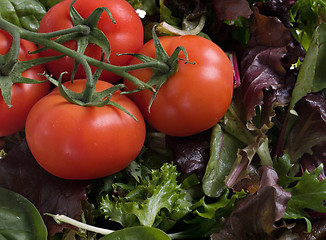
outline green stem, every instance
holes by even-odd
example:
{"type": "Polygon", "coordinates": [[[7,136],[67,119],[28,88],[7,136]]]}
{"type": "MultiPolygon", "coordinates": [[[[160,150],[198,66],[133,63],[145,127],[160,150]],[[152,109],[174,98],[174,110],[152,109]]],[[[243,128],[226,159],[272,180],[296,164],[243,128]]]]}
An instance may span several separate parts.
{"type": "Polygon", "coordinates": [[[14,67],[18,61],[19,52],[20,48],[20,37],[19,32],[15,29],[8,26],[6,26],[2,29],[9,33],[12,37],[13,38],[11,47],[10,48],[6,55],[3,57],[2,58],[3,62],[0,63],[2,64],[1,71],[1,75],[5,76],[9,76],[9,75],[12,71],[14,67]]]}
{"type": "Polygon", "coordinates": [[[161,70],[162,72],[166,72],[170,70],[170,69],[169,65],[161,61],[156,61],[158,60],[152,59],[154,60],[150,62],[146,62],[132,65],[122,66],[120,66],[120,68],[127,72],[130,71],[145,68],[153,68],[161,70]]]}
{"type": "Polygon", "coordinates": [[[98,68],[112,72],[120,76],[121,77],[126,79],[133,83],[137,88],[142,89],[148,89],[154,92],[154,88],[150,85],[141,81],[136,77],[135,77],[126,71],[147,68],[151,65],[150,64],[146,64],[142,65],[143,64],[138,64],[133,67],[134,66],[118,66],[99,61],[93,58],[83,55],[86,60],[89,64],[98,68]]]}
{"type": "MultiPolygon", "coordinates": [[[[94,83],[91,69],[88,63],[84,57],[84,55],[78,53],[70,49],[65,47],[62,45],[44,37],[42,37],[37,33],[32,32],[18,27],[8,22],[1,18],[0,19],[0,28],[4,29],[8,29],[12,32],[16,34],[14,41],[17,37],[19,42],[21,38],[27,40],[54,50],[73,58],[81,64],[84,68],[86,75],[87,80],[86,85],[84,92],[84,96],[86,101],[90,99],[92,95],[95,90],[95,83],[94,83]]],[[[77,28],[72,31],[83,30],[85,28],[77,28]]],[[[18,60],[18,54],[16,58],[18,60]]],[[[19,52],[19,47],[18,50],[19,52]]]]}
{"type": "Polygon", "coordinates": [[[37,33],[39,37],[51,39],[56,37],[73,33],[80,33],[84,35],[88,35],[90,33],[91,29],[86,25],[78,25],[71,28],[69,28],[57,31],[45,33],[37,33]]]}
{"type": "Polygon", "coordinates": [[[87,80],[86,82],[86,86],[83,94],[85,98],[85,102],[92,98],[91,97],[95,90],[95,84],[93,78],[93,74],[89,64],[85,57],[85,55],[81,54],[62,45],[56,42],[50,40],[46,38],[39,37],[38,33],[31,32],[26,30],[20,29],[21,30],[20,34],[21,38],[25,39],[54,50],[59,52],[72,58],[73,58],[82,65],[85,71],[87,80]]]}
{"type": "MultiPolygon", "coordinates": [[[[43,37],[37,33],[26,30],[15,25],[5,20],[0,17],[0,29],[15,29],[20,35],[20,37],[24,39],[54,50],[75,59],[82,64],[85,68],[86,73],[88,78],[92,73],[90,69],[86,64],[86,62],[98,68],[112,72],[132,82],[136,86],[141,89],[148,89],[153,91],[153,87],[148,84],[141,81],[137,78],[128,73],[125,69],[121,68],[121,66],[117,66],[102,62],[95,59],[79,53],[47,38],[43,37]]],[[[138,68],[147,68],[147,66],[142,67],[141,65],[138,65],[138,68]]]]}

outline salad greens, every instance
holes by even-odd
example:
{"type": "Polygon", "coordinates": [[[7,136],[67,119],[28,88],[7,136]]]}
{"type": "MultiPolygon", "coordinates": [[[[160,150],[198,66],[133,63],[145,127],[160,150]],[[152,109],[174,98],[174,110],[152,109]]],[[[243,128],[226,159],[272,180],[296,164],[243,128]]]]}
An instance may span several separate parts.
{"type": "Polygon", "coordinates": [[[0,13],[3,18],[8,21],[16,25],[32,31],[37,31],[41,20],[43,16],[46,12],[46,9],[43,4],[36,0],[27,0],[29,1],[23,0],[0,0],[0,13]]]}
{"type": "Polygon", "coordinates": [[[290,104],[290,109],[292,109],[297,102],[308,93],[313,92],[319,92],[326,88],[326,83],[324,80],[326,72],[322,62],[326,59],[326,52],[325,48],[326,40],[326,24],[324,23],[318,26],[315,31],[303,63],[302,64],[296,83],[296,85],[293,91],[292,98],[290,104]]]}
{"type": "Polygon", "coordinates": [[[325,188],[326,181],[320,181],[319,178],[320,175],[323,170],[323,164],[310,173],[306,170],[294,187],[284,188],[291,193],[291,198],[287,204],[286,212],[283,217],[288,219],[289,218],[296,219],[298,218],[309,217],[309,214],[304,210],[309,209],[317,212],[324,213],[326,212],[326,208],[323,204],[326,194],[322,189],[326,189],[325,188]]]}
{"type": "Polygon", "coordinates": [[[19,240],[28,239],[43,240],[47,238],[47,230],[45,225],[36,207],[28,200],[19,194],[9,190],[0,187],[0,239],[4,239],[19,240]]]}
{"type": "Polygon", "coordinates": [[[222,130],[221,126],[218,123],[212,130],[211,140],[210,147],[210,157],[208,162],[206,168],[205,174],[202,180],[202,185],[203,191],[207,196],[212,197],[219,197],[222,193],[226,186],[224,180],[228,175],[235,161],[231,161],[237,159],[237,153],[238,149],[243,148],[244,144],[236,140],[233,136],[222,130]]]}
{"type": "Polygon", "coordinates": [[[176,166],[166,163],[159,169],[152,170],[150,175],[141,176],[140,181],[136,186],[118,183],[112,185],[115,191],[124,191],[124,195],[118,197],[106,195],[100,203],[100,209],[104,215],[108,217],[112,220],[120,223],[123,227],[127,227],[140,225],[142,226],[157,227],[164,230],[168,230],[179,220],[192,210],[190,208],[192,204],[187,198],[186,192],[182,191],[181,186],[177,181],[177,178],[179,174],[176,170],[176,166]]]}
{"type": "Polygon", "coordinates": [[[99,239],[102,240],[138,240],[142,239],[155,240],[167,240],[171,239],[167,234],[160,230],[156,228],[144,227],[139,227],[135,226],[137,227],[132,227],[116,231],[111,234],[105,236],[99,239]]]}
{"type": "Polygon", "coordinates": [[[47,10],[49,9],[56,4],[62,1],[63,0],[38,0],[38,2],[40,2],[47,10]]]}
{"type": "Polygon", "coordinates": [[[326,20],[326,16],[325,1],[323,0],[313,0],[309,1],[305,0],[297,0],[293,5],[290,11],[291,17],[291,22],[293,26],[293,33],[298,39],[304,48],[307,50],[309,46],[313,36],[315,27],[326,20]]]}
{"type": "MultiPolygon", "coordinates": [[[[199,134],[185,138],[167,136],[149,129],[143,151],[127,168],[113,175],[90,181],[72,181],[59,179],[49,174],[36,164],[22,134],[3,139],[3,149],[7,154],[0,154],[0,214],[7,217],[12,209],[20,209],[28,217],[14,222],[15,231],[21,225],[23,234],[39,232],[41,240],[46,238],[46,225],[49,238],[55,240],[82,239],[133,239],[305,239],[323,239],[326,211],[325,149],[326,145],[326,105],[325,92],[326,84],[324,64],[326,60],[326,2],[322,0],[302,0],[292,1],[270,0],[263,1],[231,0],[210,1],[206,0],[172,1],[137,0],[128,2],[136,9],[147,11],[143,20],[146,40],[150,39],[153,24],[164,22],[176,29],[183,31],[193,31],[204,18],[206,24],[200,28],[199,34],[208,38],[220,45],[225,51],[236,55],[239,65],[239,76],[235,76],[240,84],[235,86],[233,100],[226,115],[214,128],[199,134]],[[113,230],[110,234],[95,233],[66,223],[57,224],[47,213],[64,215],[90,225],[113,230]]],[[[0,218],[0,238],[6,239],[5,232],[9,219],[0,218]]],[[[174,34],[160,26],[158,35],[174,34]]],[[[55,1],[39,1],[48,9],[55,1]]]]}

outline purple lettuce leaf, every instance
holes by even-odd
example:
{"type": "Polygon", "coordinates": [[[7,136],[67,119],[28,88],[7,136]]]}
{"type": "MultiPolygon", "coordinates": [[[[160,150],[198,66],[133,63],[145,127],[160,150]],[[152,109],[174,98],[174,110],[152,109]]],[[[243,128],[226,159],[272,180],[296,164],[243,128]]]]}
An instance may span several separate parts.
{"type": "Polygon", "coordinates": [[[204,29],[209,33],[211,40],[221,47],[224,51],[233,52],[235,51],[238,56],[242,55],[244,46],[245,46],[248,40],[249,34],[249,28],[250,16],[252,15],[252,11],[250,7],[249,2],[245,0],[213,0],[212,3],[212,11],[215,19],[208,19],[213,22],[208,24],[209,28],[204,29]]]}
{"type": "Polygon", "coordinates": [[[257,2],[256,4],[259,8],[261,13],[267,16],[273,16],[277,17],[288,29],[290,26],[290,18],[289,11],[291,7],[291,3],[287,0],[268,0],[264,3],[260,2],[257,2]]]}
{"type": "Polygon", "coordinates": [[[312,223],[312,228],[311,232],[307,232],[306,230],[306,226],[305,222],[298,222],[293,230],[293,232],[297,232],[300,237],[300,240],[324,240],[326,236],[326,218],[322,218],[322,219],[313,220],[312,223]]]}
{"type": "MultiPolygon", "coordinates": [[[[286,146],[285,147],[285,151],[290,155],[292,163],[296,163],[299,158],[306,154],[313,155],[312,147],[313,147],[326,142],[326,101],[324,95],[321,93],[311,93],[298,102],[295,108],[296,112],[298,113],[298,117],[287,138],[286,146]]],[[[320,155],[320,159],[314,161],[322,161],[321,159],[326,159],[324,158],[325,149],[320,155]]],[[[308,165],[306,158],[310,158],[307,156],[302,160],[308,165]]]]}
{"type": "Polygon", "coordinates": [[[259,189],[255,194],[251,195],[240,201],[236,208],[227,219],[220,232],[216,233],[211,236],[211,240],[223,239],[232,240],[241,240],[248,239],[252,240],[257,239],[272,239],[274,232],[279,229],[276,224],[283,216],[285,212],[287,203],[292,195],[277,184],[278,177],[277,174],[273,168],[268,166],[262,166],[260,170],[261,177],[259,189]]]}
{"type": "MultiPolygon", "coordinates": [[[[303,170],[307,170],[310,172],[314,171],[320,164],[324,164],[322,165],[326,166],[326,155],[325,151],[326,147],[326,142],[324,142],[312,147],[311,151],[312,149],[313,154],[311,154],[305,153],[299,160],[303,170]]],[[[320,180],[324,180],[326,176],[326,172],[324,167],[324,170],[321,175],[320,178],[320,180]]]]}
{"type": "Polygon", "coordinates": [[[288,19],[285,13],[286,6],[282,3],[276,4],[272,4],[268,1],[253,7],[253,12],[250,30],[251,35],[240,63],[240,69],[242,80],[240,88],[243,95],[243,99],[246,110],[246,117],[248,121],[253,119],[256,115],[256,107],[259,106],[267,107],[268,111],[265,110],[265,115],[264,119],[267,120],[274,115],[273,109],[277,106],[284,106],[288,104],[290,100],[291,94],[294,84],[293,76],[294,72],[290,70],[291,65],[295,63],[303,54],[301,45],[294,39],[289,28],[288,19]]]}
{"type": "Polygon", "coordinates": [[[195,173],[199,179],[203,178],[210,155],[210,149],[209,151],[210,143],[210,131],[205,131],[205,132],[198,134],[185,138],[167,136],[167,147],[172,150],[174,160],[181,172],[189,174],[195,173]]]}
{"type": "Polygon", "coordinates": [[[11,149],[11,150],[4,158],[0,160],[0,186],[11,190],[22,195],[34,204],[41,214],[46,225],[50,236],[62,231],[66,227],[72,227],[68,225],[55,223],[51,217],[43,215],[44,213],[61,214],[74,218],[79,219],[82,213],[81,201],[87,199],[86,194],[86,188],[90,185],[91,181],[76,181],[60,179],[52,175],[39,166],[33,157],[25,140],[21,144],[11,149]]]}
{"type": "Polygon", "coordinates": [[[240,16],[242,17],[249,18],[252,13],[252,11],[250,8],[248,1],[244,0],[215,0],[213,1],[212,2],[214,11],[218,20],[220,21],[229,20],[234,20],[240,16]]]}

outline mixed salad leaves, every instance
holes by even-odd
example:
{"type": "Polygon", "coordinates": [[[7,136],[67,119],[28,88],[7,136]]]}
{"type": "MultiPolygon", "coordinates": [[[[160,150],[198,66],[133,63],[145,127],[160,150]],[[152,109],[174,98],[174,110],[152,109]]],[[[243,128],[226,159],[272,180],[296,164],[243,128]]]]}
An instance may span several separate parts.
{"type": "MultiPolygon", "coordinates": [[[[146,13],[143,19],[145,39],[149,39],[153,24],[165,22],[169,27],[159,29],[160,34],[188,33],[201,26],[197,34],[205,37],[216,43],[229,53],[235,68],[235,86],[233,100],[223,119],[210,130],[188,137],[171,137],[149,128],[142,151],[128,167],[117,173],[97,180],[74,181],[57,178],[42,169],[35,161],[26,143],[23,132],[1,139],[0,180],[0,239],[103,239],[283,239],[322,239],[325,235],[326,191],[325,168],[326,127],[325,70],[323,66],[326,59],[326,2],[322,0],[299,0],[295,1],[277,0],[262,1],[232,0],[206,1],[201,0],[183,1],[166,1],[138,0],[128,2],[136,9],[146,13]],[[81,224],[70,225],[70,218],[79,220],[81,224]],[[103,230],[94,229],[86,230],[91,225],[103,230]],[[115,230],[112,234],[102,229],[115,230]],[[205,15],[205,24],[200,25],[205,15]]],[[[17,14],[9,14],[7,20],[16,24],[24,23],[23,27],[34,30],[42,14],[58,1],[30,1],[19,6],[38,6],[34,8],[15,9],[17,14]],[[23,20],[28,14],[30,21],[23,20]]],[[[1,17],[7,17],[4,13],[1,7],[1,17]]]]}

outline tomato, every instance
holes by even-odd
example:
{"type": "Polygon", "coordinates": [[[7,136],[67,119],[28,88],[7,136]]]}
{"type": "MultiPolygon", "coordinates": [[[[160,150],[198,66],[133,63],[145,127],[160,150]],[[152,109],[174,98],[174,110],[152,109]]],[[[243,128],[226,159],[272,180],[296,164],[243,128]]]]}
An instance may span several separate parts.
{"type": "MultiPolygon", "coordinates": [[[[38,163],[46,170],[56,176],[66,179],[93,179],[109,175],[119,171],[126,167],[130,162],[134,160],[142,148],[145,138],[146,133],[144,120],[139,109],[127,96],[121,95],[117,92],[114,93],[111,100],[119,104],[136,117],[137,121],[121,110],[109,105],[102,107],[85,107],[67,102],[60,94],[57,88],[34,105],[28,116],[25,130],[27,143],[33,155],[38,163]]],[[[80,79],[73,82],[65,82],[65,86],[75,92],[80,92],[84,89],[86,80],[80,79]]],[[[96,87],[96,91],[101,91],[113,85],[104,81],[98,81],[96,87]]]]}
{"type": "MultiPolygon", "coordinates": [[[[116,22],[116,24],[112,23],[107,13],[103,12],[97,26],[106,36],[110,42],[111,50],[111,54],[109,60],[112,65],[126,65],[130,62],[131,58],[130,56],[116,56],[120,53],[130,53],[136,52],[143,46],[143,26],[141,21],[133,7],[126,0],[98,0],[94,1],[86,0],[77,0],[73,5],[80,15],[85,19],[90,15],[92,11],[99,7],[107,7],[112,14],[113,18],[116,22]]],[[[52,7],[45,15],[40,23],[39,32],[45,33],[74,27],[69,14],[69,7],[71,3],[71,0],[65,0],[52,7]]],[[[74,59],[69,57],[65,57],[59,60],[51,62],[45,65],[54,77],[58,78],[61,73],[65,71],[71,73],[74,65],[74,59]]],[[[93,44],[89,44],[85,51],[85,55],[100,60],[101,58],[102,50],[97,46],[93,44]]],[[[120,79],[120,77],[108,71],[103,71],[100,79],[113,83],[120,79]]],[[[80,65],[74,78],[86,78],[84,69],[80,65]]],[[[76,41],[69,41],[64,44],[68,48],[76,50],[76,41]]],[[[60,54],[52,50],[48,50],[41,53],[44,56],[50,56],[56,55],[60,54]]],[[[70,79],[70,74],[65,74],[62,79],[65,80],[70,79]]],[[[91,68],[94,72],[94,67],[91,68]]]]}
{"type": "MultiPolygon", "coordinates": [[[[38,100],[49,92],[51,87],[50,82],[46,82],[38,84],[26,84],[16,83],[12,85],[11,92],[11,103],[13,106],[9,109],[1,94],[0,97],[0,136],[7,136],[15,133],[21,130],[25,127],[25,122],[29,111],[34,104],[38,100]]],[[[20,42],[21,43],[19,55],[19,61],[31,60],[40,56],[38,54],[34,54],[30,55],[29,52],[35,51],[37,49],[35,45],[31,42],[21,39],[20,42]]],[[[43,65],[37,65],[23,72],[22,76],[28,78],[39,80],[44,80],[46,77],[38,75],[47,71],[43,65]]],[[[6,32],[0,29],[0,54],[4,55],[8,52],[11,46],[12,42],[12,37],[6,32]]],[[[1,82],[5,80],[0,79],[1,82]]]]}
{"type": "MultiPolygon", "coordinates": [[[[131,95],[132,98],[141,110],[146,121],[155,129],[169,135],[178,136],[189,136],[201,132],[210,128],[216,124],[223,116],[227,110],[231,102],[233,91],[233,72],[231,63],[226,54],[214,43],[202,37],[190,35],[185,36],[169,36],[159,37],[160,42],[167,53],[170,56],[177,46],[184,46],[191,62],[195,62],[195,64],[186,63],[183,60],[179,60],[179,67],[177,72],[164,83],[158,92],[149,112],[148,107],[152,94],[149,90],[140,91],[131,95]]],[[[148,82],[153,73],[150,68],[134,70],[130,73],[144,82],[148,82]]],[[[151,40],[145,44],[139,53],[155,58],[155,53],[153,41],[151,40]]],[[[134,86],[126,80],[124,82],[128,89],[134,89],[134,86]]],[[[130,64],[134,64],[139,63],[139,59],[134,58],[130,64]]],[[[185,55],[181,52],[179,57],[185,59],[185,55]]]]}

